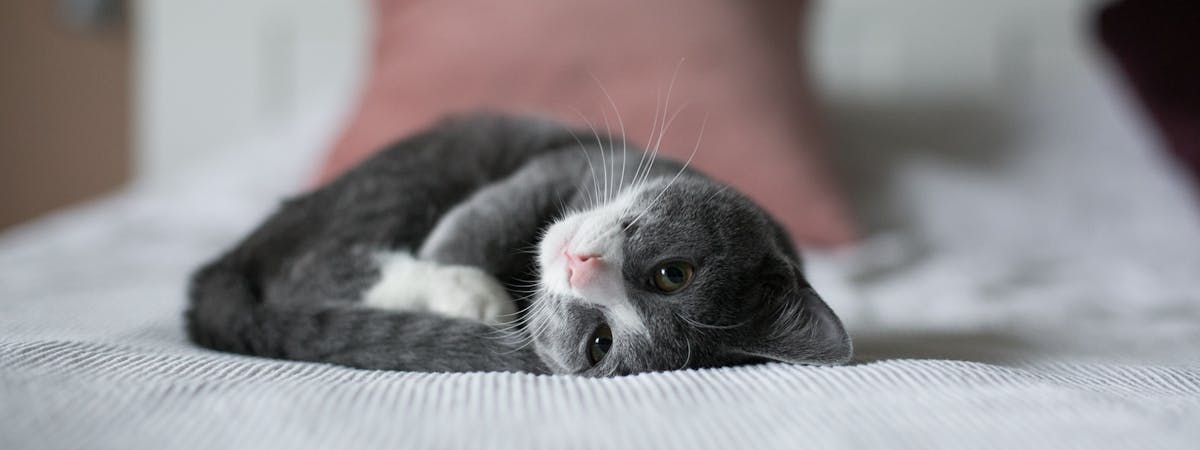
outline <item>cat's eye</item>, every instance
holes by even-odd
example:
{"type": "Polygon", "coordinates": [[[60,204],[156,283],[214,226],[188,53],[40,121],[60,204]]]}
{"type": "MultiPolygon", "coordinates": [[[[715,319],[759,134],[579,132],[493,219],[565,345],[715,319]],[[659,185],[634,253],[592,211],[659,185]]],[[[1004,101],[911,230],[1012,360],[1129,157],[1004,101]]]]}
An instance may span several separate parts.
{"type": "Polygon", "coordinates": [[[600,362],[607,354],[611,349],[613,341],[611,330],[606,324],[600,324],[589,338],[587,348],[587,352],[590,364],[594,366],[600,362]]]}
{"type": "Polygon", "coordinates": [[[664,264],[655,270],[652,281],[654,286],[660,291],[664,293],[673,293],[687,286],[692,280],[694,273],[694,269],[692,265],[685,262],[678,261],[664,264]]]}

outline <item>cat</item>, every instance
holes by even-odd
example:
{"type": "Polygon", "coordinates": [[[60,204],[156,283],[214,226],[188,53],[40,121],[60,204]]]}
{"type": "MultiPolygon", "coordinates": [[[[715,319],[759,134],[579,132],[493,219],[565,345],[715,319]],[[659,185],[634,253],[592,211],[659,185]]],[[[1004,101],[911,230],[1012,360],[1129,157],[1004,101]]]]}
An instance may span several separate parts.
{"type": "Polygon", "coordinates": [[[605,376],[772,361],[816,365],[843,364],[852,358],[851,341],[838,318],[805,280],[798,255],[784,230],[749,199],[681,163],[629,147],[623,138],[581,133],[551,120],[486,113],[448,117],[429,129],[390,146],[325,186],[286,202],[237,246],[196,271],[190,282],[186,327],[191,341],[208,348],[251,355],[332,363],[360,368],[417,371],[508,371],[605,376]]]}

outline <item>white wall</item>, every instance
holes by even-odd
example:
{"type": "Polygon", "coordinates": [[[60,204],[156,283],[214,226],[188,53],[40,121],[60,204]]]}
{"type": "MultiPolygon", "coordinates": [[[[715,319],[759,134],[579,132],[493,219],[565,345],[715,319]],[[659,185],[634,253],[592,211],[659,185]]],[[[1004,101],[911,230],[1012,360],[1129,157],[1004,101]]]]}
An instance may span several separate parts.
{"type": "Polygon", "coordinates": [[[136,1],[136,133],[139,177],[150,182],[167,177],[202,158],[207,153],[233,147],[234,143],[283,124],[315,110],[346,110],[362,75],[367,53],[369,10],[366,0],[140,0],[136,1]]]}
{"type": "MultiPolygon", "coordinates": [[[[1080,171],[1099,152],[1115,153],[1118,145],[1134,154],[1151,146],[1136,108],[1125,107],[1129,102],[1095,34],[1095,15],[1103,0],[827,0],[819,4],[813,44],[814,69],[834,150],[831,156],[866,230],[931,229],[941,225],[909,226],[902,221],[925,220],[939,214],[914,212],[921,205],[899,201],[905,172],[951,167],[961,176],[979,184],[1014,176],[1030,176],[1013,165],[1029,165],[1034,170],[1052,170],[1069,165],[1039,158],[1071,158],[1080,171]]],[[[1027,185],[1031,194],[1044,201],[1054,192],[1078,192],[1052,183],[1070,183],[1070,172],[1042,178],[1048,186],[1027,185]]],[[[961,229],[965,241],[987,234],[981,229],[961,229]]],[[[998,205],[986,212],[1003,215],[1023,209],[998,205]]],[[[981,220],[981,226],[1011,223],[1004,220],[981,220]]],[[[961,221],[945,220],[946,226],[957,226],[961,221]]]]}
{"type": "Polygon", "coordinates": [[[1096,8],[1107,0],[818,0],[814,48],[815,65],[822,90],[837,96],[887,98],[938,95],[1004,102],[1014,85],[1020,84],[1034,71],[1077,71],[1088,62],[1080,59],[1079,46],[1091,46],[1090,22],[1096,8]]]}

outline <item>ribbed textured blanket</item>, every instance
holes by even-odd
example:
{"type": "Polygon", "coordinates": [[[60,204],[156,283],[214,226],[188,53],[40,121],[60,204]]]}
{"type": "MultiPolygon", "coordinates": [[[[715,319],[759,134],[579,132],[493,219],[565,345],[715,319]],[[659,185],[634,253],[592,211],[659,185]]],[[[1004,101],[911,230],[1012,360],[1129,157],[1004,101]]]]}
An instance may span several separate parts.
{"type": "Polygon", "coordinates": [[[779,449],[804,448],[1193,448],[1200,439],[1200,371],[1149,367],[1093,365],[1056,365],[1017,369],[968,362],[904,360],[828,369],[776,365],[652,374],[607,380],[513,374],[469,374],[445,375],[359,371],[321,365],[262,361],[245,358],[73,342],[33,342],[0,346],[6,368],[0,380],[4,416],[0,417],[0,448],[248,448],[513,448],[779,449]]]}

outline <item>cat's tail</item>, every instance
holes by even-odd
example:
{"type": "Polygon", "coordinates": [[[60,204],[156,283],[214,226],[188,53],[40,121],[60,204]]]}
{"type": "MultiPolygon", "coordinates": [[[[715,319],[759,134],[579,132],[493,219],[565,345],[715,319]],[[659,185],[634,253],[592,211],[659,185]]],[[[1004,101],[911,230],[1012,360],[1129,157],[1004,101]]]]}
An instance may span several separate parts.
{"type": "Polygon", "coordinates": [[[353,302],[332,302],[322,305],[270,304],[263,301],[260,290],[244,272],[219,261],[200,270],[193,276],[189,291],[189,308],[186,313],[187,331],[191,340],[202,346],[217,350],[257,356],[332,363],[368,369],[446,372],[479,371],[505,371],[546,372],[545,367],[531,347],[499,336],[494,328],[477,321],[449,318],[421,312],[391,311],[365,307],[353,302]]]}

